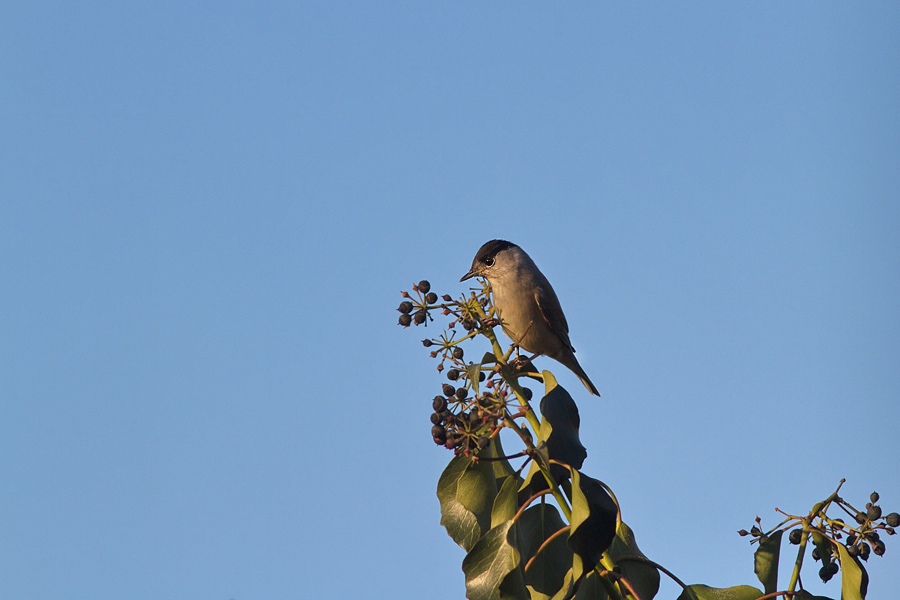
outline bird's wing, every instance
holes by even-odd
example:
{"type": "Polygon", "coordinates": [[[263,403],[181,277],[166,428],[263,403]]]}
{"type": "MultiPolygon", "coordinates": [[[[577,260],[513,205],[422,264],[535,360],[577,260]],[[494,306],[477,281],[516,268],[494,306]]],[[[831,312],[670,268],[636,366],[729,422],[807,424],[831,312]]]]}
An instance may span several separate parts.
{"type": "Polygon", "coordinates": [[[567,322],[555,293],[549,286],[542,286],[538,285],[535,289],[534,293],[536,302],[544,318],[559,338],[574,352],[568,334],[569,329],[567,322]]]}

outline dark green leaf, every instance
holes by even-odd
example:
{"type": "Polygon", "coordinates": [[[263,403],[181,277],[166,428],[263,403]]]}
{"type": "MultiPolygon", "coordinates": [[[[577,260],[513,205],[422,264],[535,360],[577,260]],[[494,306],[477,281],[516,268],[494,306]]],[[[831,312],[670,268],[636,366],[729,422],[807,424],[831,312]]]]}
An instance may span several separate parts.
{"type": "Polygon", "coordinates": [[[628,556],[646,558],[637,545],[632,530],[623,522],[619,522],[616,534],[608,551],[611,557],[621,570],[621,575],[631,583],[641,600],[651,600],[659,590],[660,580],[659,571],[654,567],[644,562],[633,560],[622,560],[628,556]]]}
{"type": "Polygon", "coordinates": [[[822,596],[816,596],[805,590],[800,590],[793,598],[792,600],[834,600],[830,598],[822,596]]]}
{"type": "Polygon", "coordinates": [[[599,576],[595,571],[591,571],[579,585],[573,600],[606,600],[608,596],[599,576]]]}
{"type": "MultiPolygon", "coordinates": [[[[514,474],[521,484],[521,480],[507,459],[492,461],[495,476],[498,481],[514,474]]],[[[505,456],[499,436],[491,437],[490,450],[490,454],[485,456],[495,458],[505,456]]]]}
{"type": "Polygon", "coordinates": [[[568,540],[569,547],[575,554],[573,561],[574,576],[576,581],[598,564],[603,552],[607,550],[616,534],[617,516],[617,507],[600,482],[582,474],[575,469],[571,469],[572,487],[572,499],[571,528],[568,540]]]}
{"type": "Polygon", "coordinates": [[[754,571],[760,581],[764,586],[765,593],[768,594],[778,591],[777,582],[780,547],[783,530],[778,530],[761,542],[754,555],[754,571]]]}
{"type": "Polygon", "coordinates": [[[862,564],[849,555],[844,545],[839,543],[837,545],[840,558],[840,563],[842,583],[842,600],[862,600],[866,597],[868,582],[868,576],[862,564]]]}
{"type": "Polygon", "coordinates": [[[745,585],[726,588],[715,588],[700,584],[694,584],[687,587],[678,598],[678,600],[755,600],[764,594],[759,589],[745,585]]]}
{"type": "MultiPolygon", "coordinates": [[[[525,575],[525,583],[533,590],[551,597],[561,588],[565,576],[572,566],[572,554],[566,544],[567,536],[564,532],[555,538],[536,558],[525,575]]],[[[525,509],[518,522],[519,547],[522,557],[523,563],[527,564],[547,538],[566,526],[555,506],[543,502],[525,509]]]]}
{"type": "MultiPolygon", "coordinates": [[[[587,451],[581,443],[579,436],[580,417],[575,402],[564,388],[557,383],[551,372],[545,370],[542,374],[545,382],[545,394],[540,403],[541,423],[536,444],[549,458],[579,469],[587,456],[587,451]]],[[[532,478],[540,472],[540,467],[537,462],[533,462],[526,477],[524,486],[532,494],[547,487],[546,481],[541,476],[532,483],[532,478]]],[[[569,477],[568,469],[559,465],[550,465],[550,471],[556,481],[561,482],[569,477]]]]}
{"type": "Polygon", "coordinates": [[[498,600],[501,594],[500,587],[509,574],[516,570],[520,561],[520,555],[515,546],[515,521],[509,520],[489,531],[478,540],[463,560],[462,567],[465,574],[466,586],[466,596],[471,600],[498,600]]]}
{"type": "Polygon", "coordinates": [[[437,492],[441,507],[441,522],[452,539],[466,550],[470,550],[481,536],[490,528],[492,507],[497,490],[492,463],[487,461],[476,463],[466,456],[456,456],[450,462],[440,477],[437,492]]]}

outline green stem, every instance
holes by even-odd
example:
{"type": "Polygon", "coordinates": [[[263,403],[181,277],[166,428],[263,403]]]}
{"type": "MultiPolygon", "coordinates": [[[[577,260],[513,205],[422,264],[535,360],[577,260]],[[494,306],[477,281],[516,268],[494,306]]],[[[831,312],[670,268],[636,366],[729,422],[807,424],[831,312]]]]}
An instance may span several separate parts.
{"type": "Polygon", "coordinates": [[[792,593],[795,591],[803,561],[805,553],[805,549],[810,531],[809,528],[809,521],[804,518],[802,527],[803,531],[803,535],[800,543],[797,557],[787,590],[792,593]]]}

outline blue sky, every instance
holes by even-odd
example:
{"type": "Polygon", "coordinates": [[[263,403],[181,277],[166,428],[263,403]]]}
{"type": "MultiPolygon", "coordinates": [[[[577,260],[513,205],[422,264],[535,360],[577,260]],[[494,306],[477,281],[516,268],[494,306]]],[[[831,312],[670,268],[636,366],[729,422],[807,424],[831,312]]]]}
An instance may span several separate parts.
{"type": "MultiPolygon", "coordinates": [[[[755,583],[751,547],[735,530],[778,522],[774,507],[802,513],[846,478],[845,498],[860,505],[877,489],[886,512],[900,510],[898,411],[900,389],[900,5],[894,3],[574,3],[567,6],[500,3],[16,3],[3,6],[0,24],[0,483],[0,597],[41,599],[462,598],[461,552],[441,529],[434,486],[450,455],[430,441],[430,401],[443,381],[419,342],[426,333],[396,327],[399,292],[426,277],[439,293],[458,294],[474,252],[488,238],[508,238],[526,249],[553,283],[567,315],[580,362],[603,395],[592,399],[569,372],[544,359],[580,404],[587,473],[612,485],[644,552],[687,581],[720,586],[755,583]]],[[[900,586],[899,545],[889,538],[887,555],[869,559],[870,599],[889,598],[900,586]]],[[[819,587],[811,569],[803,581],[816,592],[838,597],[838,582],[819,587]]],[[[658,598],[676,598],[677,587],[666,583],[658,598]]]]}

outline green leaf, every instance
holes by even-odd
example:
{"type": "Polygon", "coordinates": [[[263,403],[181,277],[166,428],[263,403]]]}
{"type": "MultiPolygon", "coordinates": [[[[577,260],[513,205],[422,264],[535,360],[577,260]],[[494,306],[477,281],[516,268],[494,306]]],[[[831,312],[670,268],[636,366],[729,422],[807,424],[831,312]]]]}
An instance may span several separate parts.
{"type": "Polygon", "coordinates": [[[606,600],[608,596],[599,576],[595,571],[591,571],[579,585],[573,600],[606,600]]]}
{"type": "Polygon", "coordinates": [[[492,463],[488,461],[476,462],[466,456],[456,456],[450,462],[438,481],[437,495],[441,506],[441,523],[454,541],[468,551],[472,549],[477,540],[490,528],[492,507],[497,490],[492,463]]]}
{"type": "MultiPolygon", "coordinates": [[[[542,373],[545,384],[545,394],[540,403],[540,410],[542,417],[537,444],[540,450],[545,451],[548,457],[577,469],[581,468],[588,453],[581,443],[579,436],[580,418],[576,404],[566,390],[557,383],[551,372],[546,370],[542,373]]],[[[542,476],[532,484],[532,479],[540,470],[540,465],[535,461],[531,465],[522,488],[527,488],[531,494],[547,488],[546,482],[542,476]]],[[[558,483],[569,477],[568,469],[559,465],[550,465],[551,474],[558,483]]]]}
{"type": "Polygon", "coordinates": [[[462,567],[465,574],[466,596],[471,600],[498,600],[502,594],[500,588],[509,574],[516,570],[520,561],[520,555],[515,546],[515,521],[508,520],[498,526],[493,528],[478,540],[463,560],[462,567]]]}
{"type": "Polygon", "coordinates": [[[623,560],[623,557],[634,556],[646,558],[639,548],[635,540],[634,535],[630,527],[623,522],[619,522],[615,536],[608,550],[609,555],[621,570],[621,575],[631,583],[641,600],[650,600],[658,593],[660,582],[660,575],[658,570],[651,565],[644,562],[633,560],[623,560]]]}
{"type": "Polygon", "coordinates": [[[575,554],[573,561],[574,576],[576,581],[598,564],[602,554],[608,549],[616,534],[617,518],[617,507],[600,482],[582,474],[575,469],[571,469],[572,487],[572,497],[571,528],[568,540],[568,546],[575,554]]]}
{"type": "MultiPolygon", "coordinates": [[[[521,479],[507,459],[492,461],[495,476],[498,481],[510,476],[514,475],[517,480],[521,483],[521,479]]],[[[495,437],[490,438],[490,454],[486,455],[487,457],[494,458],[505,456],[499,435],[495,437]]]]}
{"type": "Polygon", "coordinates": [[[687,586],[677,600],[754,600],[764,595],[762,591],[754,587],[745,585],[726,588],[715,588],[700,584],[696,584],[687,586]]]}
{"type": "MultiPolygon", "coordinates": [[[[526,585],[531,589],[548,597],[556,593],[562,586],[566,573],[570,570],[572,563],[572,554],[566,543],[567,535],[563,533],[555,538],[537,556],[524,576],[526,585]]],[[[519,548],[524,564],[528,563],[545,541],[552,535],[566,526],[556,507],[550,504],[541,503],[525,509],[518,522],[519,548]]]]}
{"type": "Polygon", "coordinates": [[[841,575],[842,583],[842,600],[862,600],[866,597],[868,582],[868,576],[864,568],[860,562],[849,555],[846,548],[843,544],[838,543],[837,545],[840,558],[841,575]]]}
{"type": "Polygon", "coordinates": [[[510,476],[503,479],[499,492],[494,500],[491,515],[491,528],[495,527],[506,521],[511,520],[518,510],[517,494],[518,486],[518,480],[514,476],[510,476]]]}
{"type": "Polygon", "coordinates": [[[792,600],[834,600],[830,598],[822,596],[816,596],[805,590],[800,590],[793,598],[792,600]]]}
{"type": "Polygon", "coordinates": [[[768,594],[778,591],[777,582],[780,547],[783,530],[778,530],[760,543],[758,548],[754,554],[754,570],[759,580],[764,586],[765,593],[768,594]]]}

